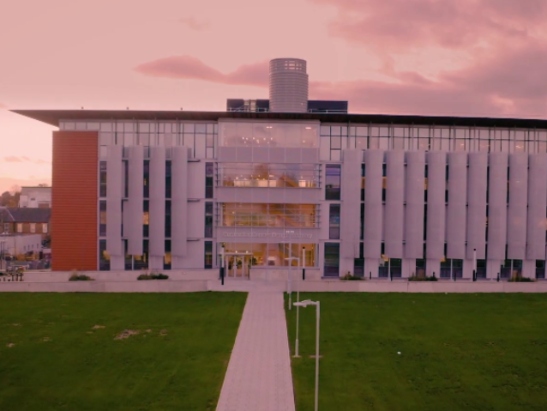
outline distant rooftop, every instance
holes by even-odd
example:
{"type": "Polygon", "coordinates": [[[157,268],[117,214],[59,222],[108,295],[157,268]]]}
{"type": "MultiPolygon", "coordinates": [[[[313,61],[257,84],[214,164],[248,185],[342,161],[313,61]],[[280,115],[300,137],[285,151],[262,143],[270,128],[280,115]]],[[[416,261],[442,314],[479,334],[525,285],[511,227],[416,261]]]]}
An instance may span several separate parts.
{"type": "MultiPolygon", "coordinates": [[[[266,99],[227,99],[226,110],[230,112],[270,112],[270,100],[266,99]]],[[[307,113],[330,113],[347,114],[348,110],[348,101],[336,100],[308,100],[307,105],[307,113]]]]}

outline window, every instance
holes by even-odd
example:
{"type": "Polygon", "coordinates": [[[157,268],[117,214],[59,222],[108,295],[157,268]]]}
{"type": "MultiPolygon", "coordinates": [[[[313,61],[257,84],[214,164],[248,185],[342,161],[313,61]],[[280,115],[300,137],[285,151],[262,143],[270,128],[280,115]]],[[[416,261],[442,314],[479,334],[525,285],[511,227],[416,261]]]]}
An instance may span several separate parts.
{"type": "Polygon", "coordinates": [[[42,233],[47,233],[48,231],[48,225],[47,223],[43,223],[42,226],[42,233]]]}
{"type": "Polygon", "coordinates": [[[165,184],[165,197],[167,198],[171,198],[172,186],[172,161],[168,160],[166,163],[165,184]]]}
{"type": "Polygon", "coordinates": [[[171,236],[171,202],[172,201],[168,200],[165,203],[165,228],[164,226],[165,233],[164,231],[165,238],[170,238],[171,236]]]}
{"type": "Polygon", "coordinates": [[[149,235],[149,200],[144,200],[143,203],[143,237],[148,237],[149,235]]]}
{"type": "Polygon", "coordinates": [[[231,227],[266,227],[289,228],[316,228],[318,225],[318,206],[314,204],[289,204],[267,203],[222,203],[220,211],[221,216],[220,219],[222,226],[231,227]]]}
{"type": "Polygon", "coordinates": [[[340,243],[325,243],[324,246],[325,251],[324,266],[324,277],[339,277],[339,251],[340,243]]]}
{"type": "Polygon", "coordinates": [[[329,239],[340,239],[340,204],[330,204],[329,223],[329,239]]]}
{"type": "Polygon", "coordinates": [[[101,200],[99,206],[99,236],[102,237],[106,236],[107,211],[107,205],[106,200],[101,200]]]}
{"type": "Polygon", "coordinates": [[[326,165],[326,194],[325,196],[326,200],[340,200],[340,191],[341,169],[340,165],[331,165],[326,165]]]}
{"type": "Polygon", "coordinates": [[[100,197],[106,197],[107,195],[107,162],[105,161],[100,161],[100,197]]]}
{"type": "Polygon", "coordinates": [[[30,231],[31,233],[35,233],[36,231],[36,224],[34,223],[30,223],[30,231]]]}
{"type": "Polygon", "coordinates": [[[308,163],[300,164],[258,163],[224,163],[218,165],[218,172],[220,185],[226,187],[249,187],[272,188],[315,188],[320,187],[320,177],[321,165],[308,163]]]}
{"type": "Polygon", "coordinates": [[[17,223],[17,226],[16,227],[17,233],[22,233],[23,231],[23,224],[21,223],[17,223]]]}
{"type": "Polygon", "coordinates": [[[104,240],[99,240],[99,269],[102,271],[106,271],[110,270],[110,257],[108,251],[107,253],[106,244],[106,240],[102,239],[104,240]]]}
{"type": "Polygon", "coordinates": [[[361,201],[364,201],[365,197],[365,191],[366,173],[366,166],[365,164],[361,164],[361,201]]]}
{"type": "Polygon", "coordinates": [[[213,245],[212,241],[205,241],[204,244],[204,269],[208,269],[212,268],[213,254],[212,249],[213,249],[212,245],[213,245]]]}
{"type": "Polygon", "coordinates": [[[206,202],[205,205],[205,230],[204,237],[207,238],[212,238],[213,236],[213,203],[211,202],[206,202]]]}
{"type": "Polygon", "coordinates": [[[4,223],[3,230],[4,233],[9,233],[10,231],[10,224],[8,223],[4,223]]]}
{"type": "Polygon", "coordinates": [[[171,263],[172,259],[171,252],[171,240],[165,240],[165,251],[163,267],[165,269],[171,270],[171,263]]]}
{"type": "Polygon", "coordinates": [[[214,170],[214,166],[212,162],[207,162],[206,164],[205,191],[205,198],[213,198],[213,182],[214,170]]]}
{"type": "Polygon", "coordinates": [[[143,197],[145,198],[149,198],[149,188],[150,183],[149,172],[149,168],[150,161],[148,160],[144,160],[143,173],[143,197]]]}
{"type": "Polygon", "coordinates": [[[123,171],[124,175],[124,197],[126,198],[128,197],[129,185],[129,175],[128,162],[129,161],[125,160],[123,162],[123,167],[124,167],[123,171]]]}

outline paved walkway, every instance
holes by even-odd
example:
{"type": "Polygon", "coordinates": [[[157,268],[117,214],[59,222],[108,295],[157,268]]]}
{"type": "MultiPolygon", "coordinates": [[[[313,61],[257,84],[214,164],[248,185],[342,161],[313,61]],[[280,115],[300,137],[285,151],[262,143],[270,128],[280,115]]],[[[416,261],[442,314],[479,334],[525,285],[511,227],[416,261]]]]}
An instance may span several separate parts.
{"type": "Polygon", "coordinates": [[[283,303],[283,292],[277,287],[265,285],[250,287],[249,293],[221,392],[216,411],[295,411],[290,356],[283,303]]]}

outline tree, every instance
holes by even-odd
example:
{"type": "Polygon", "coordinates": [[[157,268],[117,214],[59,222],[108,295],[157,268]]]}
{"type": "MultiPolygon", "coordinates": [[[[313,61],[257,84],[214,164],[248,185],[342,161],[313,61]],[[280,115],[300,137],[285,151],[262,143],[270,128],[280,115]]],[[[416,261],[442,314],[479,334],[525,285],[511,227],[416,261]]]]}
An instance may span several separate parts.
{"type": "Polygon", "coordinates": [[[21,195],[20,191],[16,191],[12,193],[8,191],[6,191],[1,194],[0,199],[0,204],[1,206],[10,207],[18,207],[19,203],[20,193],[21,195]]]}

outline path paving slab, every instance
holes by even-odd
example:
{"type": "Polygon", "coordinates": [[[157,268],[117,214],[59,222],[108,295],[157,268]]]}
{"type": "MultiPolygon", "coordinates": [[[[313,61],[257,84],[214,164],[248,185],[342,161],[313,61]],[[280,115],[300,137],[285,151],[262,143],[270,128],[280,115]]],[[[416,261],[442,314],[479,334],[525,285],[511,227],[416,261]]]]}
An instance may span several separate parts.
{"type": "Polygon", "coordinates": [[[265,285],[250,287],[249,293],[238,332],[225,377],[216,411],[295,411],[295,406],[286,322],[283,304],[283,292],[276,287],[265,285]]]}

